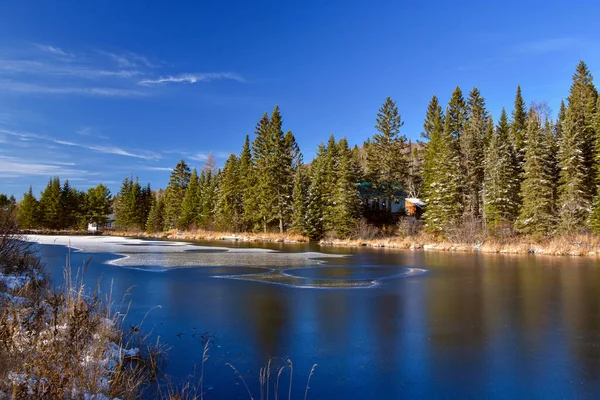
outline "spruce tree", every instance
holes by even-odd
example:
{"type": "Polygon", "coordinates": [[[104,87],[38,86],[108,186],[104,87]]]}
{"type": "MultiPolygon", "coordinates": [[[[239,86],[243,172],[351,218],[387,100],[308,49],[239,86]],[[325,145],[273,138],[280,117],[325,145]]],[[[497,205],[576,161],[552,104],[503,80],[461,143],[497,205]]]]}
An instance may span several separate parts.
{"type": "MultiPolygon", "coordinates": [[[[252,153],[254,160],[256,181],[251,194],[252,198],[248,202],[254,205],[254,212],[251,219],[261,226],[263,231],[266,232],[268,225],[274,218],[273,211],[276,207],[275,202],[276,198],[273,172],[275,168],[274,161],[275,148],[276,144],[271,135],[273,131],[268,115],[266,112],[258,123],[255,129],[256,136],[252,145],[252,153]]],[[[274,111],[274,114],[279,114],[277,106],[274,111]]]]}
{"type": "MultiPolygon", "coordinates": [[[[595,168],[596,180],[595,184],[597,187],[600,186],[600,95],[597,101],[595,119],[594,117],[593,125],[596,134],[595,163],[596,161],[595,168]]],[[[597,189],[597,193],[595,197],[592,210],[592,214],[590,218],[590,227],[596,234],[600,234],[600,190],[597,189]]]]}
{"type": "Polygon", "coordinates": [[[582,230],[590,216],[595,189],[592,179],[593,175],[593,141],[595,137],[595,132],[592,124],[597,94],[592,82],[592,76],[584,63],[580,62],[574,74],[559,145],[558,160],[560,171],[558,193],[558,204],[561,230],[566,233],[572,233],[582,230]]]}
{"type": "Polygon", "coordinates": [[[336,163],[336,180],[334,185],[332,218],[333,222],[333,229],[338,237],[344,238],[348,238],[354,233],[360,214],[360,198],[357,181],[355,161],[346,139],[342,138],[337,145],[337,155],[338,159],[336,163]]]}
{"type": "Polygon", "coordinates": [[[310,169],[310,183],[308,191],[306,209],[306,233],[310,240],[320,240],[323,236],[325,232],[324,227],[324,216],[323,203],[325,159],[326,151],[324,144],[321,143],[318,148],[316,157],[311,164],[310,169]]]}
{"type": "Polygon", "coordinates": [[[406,137],[400,134],[400,128],[404,126],[395,103],[389,96],[378,111],[375,128],[378,132],[372,138],[372,142],[368,145],[367,158],[367,162],[369,173],[376,187],[383,191],[386,201],[387,211],[391,212],[392,203],[399,186],[405,183],[405,178],[407,174],[406,137]]]}
{"type": "Polygon", "coordinates": [[[183,199],[190,181],[191,173],[190,169],[186,162],[182,159],[171,173],[170,180],[165,191],[165,228],[170,229],[178,226],[178,221],[181,215],[183,199]]]}
{"type": "Polygon", "coordinates": [[[18,208],[17,221],[20,229],[33,229],[39,227],[39,205],[37,200],[35,196],[32,191],[31,185],[28,192],[24,194],[23,200],[20,203],[18,208]]]}
{"type": "Polygon", "coordinates": [[[546,135],[550,134],[544,128],[537,112],[531,108],[528,115],[524,140],[527,142],[526,148],[523,180],[521,186],[522,207],[516,225],[518,231],[540,238],[549,235],[554,228],[555,222],[553,199],[553,192],[551,172],[549,168],[551,154],[549,153],[548,142],[546,135]]]}
{"type": "Polygon", "coordinates": [[[243,199],[242,199],[238,173],[239,169],[239,161],[235,155],[231,154],[221,171],[215,213],[217,228],[221,230],[232,230],[235,232],[239,231],[243,223],[243,199]]]}
{"type": "Polygon", "coordinates": [[[198,209],[198,224],[203,227],[209,229],[213,227],[215,210],[215,206],[217,199],[217,188],[218,174],[213,173],[211,170],[203,170],[200,176],[198,190],[199,194],[198,198],[199,202],[198,209]]]}
{"type": "Polygon", "coordinates": [[[196,168],[194,168],[191,174],[189,184],[185,193],[182,204],[181,216],[178,221],[178,229],[189,229],[195,226],[198,213],[199,202],[198,193],[199,180],[196,168]]]}
{"type": "Polygon", "coordinates": [[[526,142],[527,114],[527,110],[524,99],[523,99],[520,85],[518,85],[515,97],[514,106],[512,113],[511,132],[516,150],[519,163],[520,173],[523,172],[524,157],[526,149],[526,142]]]}
{"type": "Polygon", "coordinates": [[[322,191],[323,211],[323,226],[325,231],[334,231],[336,228],[336,224],[334,208],[336,203],[336,183],[339,177],[338,174],[339,150],[333,134],[331,134],[327,144],[323,160],[323,187],[322,191]]]}
{"type": "Polygon", "coordinates": [[[254,168],[250,146],[249,136],[246,135],[242,151],[239,158],[239,170],[238,168],[240,191],[241,189],[242,213],[242,230],[245,231],[252,228],[253,224],[252,217],[252,213],[249,208],[253,205],[251,200],[252,192],[252,187],[254,180],[254,168]]]}
{"type": "Polygon", "coordinates": [[[90,223],[95,223],[99,226],[105,225],[108,219],[108,216],[111,211],[111,194],[109,189],[101,183],[95,187],[88,189],[86,197],[86,221],[90,223]]]}
{"type": "MultiPolygon", "coordinates": [[[[453,168],[457,175],[457,182],[462,182],[466,175],[464,162],[462,154],[461,144],[463,140],[462,138],[465,133],[466,126],[468,118],[468,114],[467,105],[463,96],[462,90],[457,86],[453,92],[450,100],[447,106],[444,121],[444,130],[447,137],[443,140],[449,140],[452,147],[453,162],[458,163],[453,168]]],[[[462,184],[457,188],[459,196],[458,205],[462,214],[466,202],[462,184]]],[[[450,220],[455,219],[451,216],[450,220]]]]}
{"type": "Polygon", "coordinates": [[[292,230],[302,235],[306,234],[306,222],[305,220],[306,214],[308,183],[306,172],[304,166],[299,166],[296,170],[294,180],[294,184],[292,202],[292,217],[291,226],[292,230]]]}
{"type": "Polygon", "coordinates": [[[60,222],[60,225],[62,229],[75,228],[76,227],[79,214],[79,207],[76,190],[72,188],[67,178],[64,183],[61,189],[61,201],[60,201],[62,210],[60,222]]]}
{"type": "Polygon", "coordinates": [[[40,197],[40,211],[43,227],[50,229],[61,229],[62,225],[62,220],[63,210],[61,200],[61,190],[60,180],[58,175],[50,180],[40,197]]]}
{"type": "Polygon", "coordinates": [[[464,179],[463,183],[464,205],[464,215],[470,218],[477,218],[481,216],[482,208],[482,200],[481,200],[483,177],[483,167],[484,149],[488,117],[484,100],[481,96],[478,89],[474,88],[470,93],[467,102],[467,122],[465,126],[464,134],[460,138],[461,157],[463,161],[464,179]]]}
{"type": "Polygon", "coordinates": [[[518,215],[519,198],[518,194],[520,190],[519,180],[517,174],[517,163],[515,151],[510,135],[510,128],[506,112],[503,107],[498,126],[492,134],[486,150],[484,165],[484,192],[485,216],[488,229],[493,230],[504,223],[512,223],[518,215]]]}
{"type": "MultiPolygon", "coordinates": [[[[426,224],[426,229],[431,232],[437,233],[446,231],[458,218],[461,212],[460,195],[460,161],[456,140],[460,127],[456,123],[458,114],[455,107],[452,118],[444,117],[440,107],[436,107],[434,112],[427,116],[424,126],[428,131],[430,139],[425,156],[423,166],[423,189],[426,206],[424,217],[426,224]]],[[[438,99],[432,99],[432,102],[436,103],[438,99]]],[[[447,114],[452,110],[449,106],[447,114]]]]}
{"type": "Polygon", "coordinates": [[[151,204],[151,208],[148,216],[148,220],[146,226],[146,232],[150,233],[161,232],[164,227],[164,197],[161,193],[157,193],[156,195],[152,197],[151,204]]]}

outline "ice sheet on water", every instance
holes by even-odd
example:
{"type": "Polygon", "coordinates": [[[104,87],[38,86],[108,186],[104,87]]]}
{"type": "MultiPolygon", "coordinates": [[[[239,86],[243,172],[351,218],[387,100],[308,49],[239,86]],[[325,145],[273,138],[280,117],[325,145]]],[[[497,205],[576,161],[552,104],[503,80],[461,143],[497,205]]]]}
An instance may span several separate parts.
{"type": "Polygon", "coordinates": [[[114,253],[122,257],[107,262],[113,265],[130,268],[163,271],[171,268],[194,267],[216,267],[231,268],[231,272],[210,273],[214,277],[255,281],[301,287],[374,287],[379,279],[413,275],[415,271],[400,267],[381,271],[377,268],[359,272],[358,268],[341,266],[321,271],[300,273],[297,269],[307,267],[312,268],[326,264],[326,258],[347,257],[343,255],[335,255],[316,252],[281,252],[276,250],[251,248],[232,248],[216,246],[207,246],[182,242],[153,241],[116,237],[90,236],[46,236],[30,235],[28,240],[42,244],[69,246],[80,251],[92,253],[114,253]]]}
{"type": "Polygon", "coordinates": [[[160,267],[158,268],[217,266],[246,267],[283,267],[287,268],[311,265],[319,265],[324,262],[319,258],[344,257],[339,255],[332,255],[316,252],[287,253],[269,249],[247,248],[232,248],[213,246],[204,246],[196,244],[181,242],[151,241],[118,237],[90,236],[53,236],[29,235],[28,240],[42,244],[69,246],[82,252],[99,253],[114,253],[124,256],[108,263],[125,267],[160,267]]]}

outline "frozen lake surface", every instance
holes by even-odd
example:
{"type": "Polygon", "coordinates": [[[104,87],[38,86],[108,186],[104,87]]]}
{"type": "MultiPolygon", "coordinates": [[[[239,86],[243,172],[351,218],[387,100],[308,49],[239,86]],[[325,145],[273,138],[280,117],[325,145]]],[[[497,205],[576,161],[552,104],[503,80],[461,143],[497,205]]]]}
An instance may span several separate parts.
{"type": "Polygon", "coordinates": [[[226,363],[232,363],[242,374],[258,399],[258,371],[271,356],[276,364],[292,358],[295,372],[292,398],[304,398],[304,383],[312,364],[319,364],[311,382],[308,399],[456,399],[475,398],[498,399],[591,399],[600,398],[600,271],[596,259],[552,257],[407,252],[385,250],[320,248],[314,245],[246,244],[224,242],[199,244],[101,237],[32,236],[55,284],[60,286],[69,243],[74,270],[92,257],[84,277],[87,285],[113,291],[113,299],[119,299],[133,286],[126,302],[132,301],[127,323],[137,324],[144,319],[142,328],[169,345],[167,372],[175,382],[184,382],[200,363],[205,338],[211,338],[210,358],[205,367],[205,399],[248,399],[247,393],[226,363]]]}

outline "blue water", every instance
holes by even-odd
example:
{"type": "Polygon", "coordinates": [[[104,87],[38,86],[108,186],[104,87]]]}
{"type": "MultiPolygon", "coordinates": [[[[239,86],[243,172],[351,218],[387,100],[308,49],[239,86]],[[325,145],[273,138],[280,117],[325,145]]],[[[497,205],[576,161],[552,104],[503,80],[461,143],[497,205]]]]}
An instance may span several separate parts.
{"type": "MultiPolygon", "coordinates": [[[[71,264],[75,268],[92,257],[84,276],[87,286],[108,292],[112,286],[113,298],[117,303],[128,290],[127,302],[131,302],[127,323],[137,324],[144,319],[142,329],[169,346],[166,371],[175,382],[184,382],[200,363],[206,337],[211,338],[210,357],[205,366],[205,399],[246,399],[250,398],[227,363],[233,364],[245,378],[255,398],[259,398],[258,372],[270,357],[291,358],[294,369],[293,399],[303,399],[307,374],[314,363],[318,364],[310,385],[308,399],[588,399],[600,398],[600,272],[596,259],[410,252],[362,249],[322,249],[312,246],[252,246],[276,249],[278,253],[230,254],[219,248],[203,256],[205,250],[178,252],[154,252],[144,255],[128,254],[127,266],[107,264],[123,256],[110,253],[71,252],[71,264]],[[258,273],[280,273],[289,274],[312,287],[296,287],[294,282],[285,284],[254,279],[258,273]],[[318,288],[319,280],[363,282],[358,288],[318,288]],[[302,260],[297,253],[311,251],[349,255],[342,257],[302,260]],[[210,260],[210,267],[190,267],[194,258],[210,260]],[[218,265],[220,253],[237,266],[218,265]],[[426,273],[404,276],[410,268],[425,269],[426,273]],[[157,265],[148,265],[154,253],[157,265]],[[173,268],[179,263],[188,267],[173,268]],[[243,279],[246,274],[254,280],[243,279]]],[[[42,245],[38,246],[54,284],[61,285],[67,249],[61,245],[42,245]]],[[[129,246],[139,252],[144,246],[129,246]]]]}

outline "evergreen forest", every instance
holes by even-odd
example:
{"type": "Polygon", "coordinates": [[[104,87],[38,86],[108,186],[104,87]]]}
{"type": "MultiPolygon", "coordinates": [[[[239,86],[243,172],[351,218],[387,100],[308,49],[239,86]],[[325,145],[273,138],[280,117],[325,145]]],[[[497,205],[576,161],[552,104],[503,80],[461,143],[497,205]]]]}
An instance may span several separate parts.
{"type": "Polygon", "coordinates": [[[200,170],[193,169],[183,160],[177,163],[165,188],[156,190],[128,176],[114,197],[103,184],[82,193],[57,177],[52,178],[37,200],[31,189],[18,204],[18,222],[22,229],[65,229],[84,228],[89,223],[105,224],[113,213],[115,228],[151,232],[200,229],[235,232],[295,232],[316,240],[326,237],[349,238],[364,236],[366,226],[401,226],[410,218],[392,212],[392,204],[406,197],[420,198],[426,204],[421,221],[414,221],[413,233],[423,231],[442,237],[460,232],[477,232],[490,237],[524,235],[540,238],[558,235],[600,232],[600,98],[586,63],[580,62],[576,67],[569,93],[555,116],[545,102],[526,102],[520,86],[516,88],[514,102],[494,118],[487,108],[483,95],[476,87],[465,93],[457,86],[445,107],[434,95],[426,109],[421,140],[410,142],[402,132],[403,121],[395,102],[387,97],[375,116],[375,133],[361,145],[351,146],[345,138],[331,137],[319,145],[314,160],[306,163],[292,131],[284,129],[282,113],[277,106],[257,122],[252,137],[246,136],[239,154],[231,154],[220,169],[211,156],[200,170]],[[374,211],[368,200],[376,196],[384,206],[374,211]]]}

